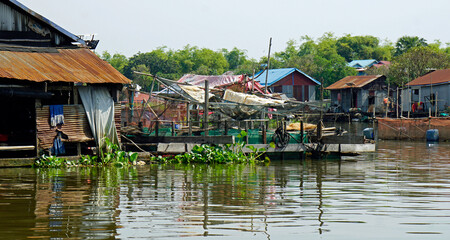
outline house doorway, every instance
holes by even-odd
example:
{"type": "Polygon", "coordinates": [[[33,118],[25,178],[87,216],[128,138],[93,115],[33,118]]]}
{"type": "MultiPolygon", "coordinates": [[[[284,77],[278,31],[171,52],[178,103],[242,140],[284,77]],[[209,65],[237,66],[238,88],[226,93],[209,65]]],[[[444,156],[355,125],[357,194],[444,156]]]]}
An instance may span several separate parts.
{"type": "Polygon", "coordinates": [[[352,91],[352,108],[357,108],[358,106],[357,102],[358,98],[357,95],[358,95],[356,91],[352,91]]]}
{"type": "Polygon", "coordinates": [[[0,144],[3,148],[0,151],[0,158],[23,157],[29,157],[36,156],[36,150],[25,150],[21,151],[15,150],[11,150],[10,147],[27,146],[36,146],[36,128],[35,105],[35,98],[30,98],[10,97],[0,96],[0,110],[1,114],[0,121],[0,144]]]}

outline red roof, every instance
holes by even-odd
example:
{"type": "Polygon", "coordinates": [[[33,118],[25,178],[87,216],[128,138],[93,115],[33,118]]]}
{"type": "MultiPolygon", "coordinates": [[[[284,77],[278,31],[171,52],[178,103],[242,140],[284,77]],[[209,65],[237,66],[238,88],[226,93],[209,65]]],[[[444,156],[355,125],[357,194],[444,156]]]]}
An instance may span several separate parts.
{"type": "Polygon", "coordinates": [[[147,93],[141,92],[136,92],[134,97],[134,101],[135,103],[140,102],[146,101],[145,102],[149,100],[149,96],[151,96],[147,93]]]}
{"type": "Polygon", "coordinates": [[[408,86],[428,85],[435,84],[450,83],[450,69],[445,69],[441,70],[437,70],[429,73],[409,82],[407,85],[408,86]]]}
{"type": "Polygon", "coordinates": [[[378,68],[383,66],[388,68],[391,63],[390,61],[380,61],[376,64],[373,64],[374,67],[378,68]]]}
{"type": "Polygon", "coordinates": [[[352,88],[361,88],[375,80],[380,79],[378,78],[385,77],[382,75],[364,75],[360,76],[348,76],[338,81],[326,88],[324,89],[331,90],[341,89],[352,88]]]}
{"type": "Polygon", "coordinates": [[[7,50],[0,50],[0,78],[23,80],[38,82],[48,81],[55,82],[103,83],[117,83],[126,84],[132,82],[104,60],[101,59],[88,49],[84,48],[54,49],[49,49],[49,51],[34,51],[31,49],[11,48],[7,50]]]}

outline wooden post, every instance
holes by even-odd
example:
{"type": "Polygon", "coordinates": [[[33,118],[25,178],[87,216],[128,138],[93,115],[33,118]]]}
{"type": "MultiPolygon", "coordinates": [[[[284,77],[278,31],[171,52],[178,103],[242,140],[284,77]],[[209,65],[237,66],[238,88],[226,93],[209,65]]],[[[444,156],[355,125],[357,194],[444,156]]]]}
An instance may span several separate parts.
{"type": "MultiPolygon", "coordinates": [[[[35,143],[36,157],[40,157],[39,154],[40,154],[39,149],[39,145],[38,130],[40,130],[36,127],[38,126],[36,123],[35,128],[35,143]]],[[[37,108],[41,108],[42,106],[41,99],[37,99],[36,97],[35,102],[35,121],[37,121],[37,117],[36,110],[37,108]]]]}
{"type": "Polygon", "coordinates": [[[319,121],[317,127],[317,139],[320,140],[321,140],[322,136],[322,121],[319,121]]]}
{"type": "Polygon", "coordinates": [[[270,55],[272,42],[272,38],[271,36],[269,44],[268,59],[267,69],[266,73],[265,84],[265,92],[264,94],[268,93],[267,92],[268,76],[269,71],[270,67],[270,55]]]}
{"type": "Polygon", "coordinates": [[[224,135],[228,135],[228,122],[226,121],[224,121],[224,135]]]}
{"type": "Polygon", "coordinates": [[[385,114],[385,118],[389,117],[388,116],[389,102],[390,104],[389,97],[390,87],[390,83],[388,80],[388,84],[387,97],[386,107],[385,111],[386,109],[385,114]]]}
{"type": "Polygon", "coordinates": [[[190,105],[191,104],[187,103],[187,116],[188,132],[188,136],[191,136],[192,134],[192,125],[190,113],[190,105]]]}
{"type": "Polygon", "coordinates": [[[255,80],[254,82],[255,74],[255,69],[253,69],[252,85],[252,94],[254,91],[254,84],[255,80]]]}
{"type": "Polygon", "coordinates": [[[266,128],[264,124],[262,124],[262,132],[263,144],[267,144],[267,133],[266,128]]]}
{"type": "MultiPolygon", "coordinates": [[[[73,101],[74,105],[78,105],[79,103],[79,95],[77,87],[74,86],[73,89],[73,101]]],[[[77,156],[81,156],[81,143],[79,142],[78,141],[76,145],[77,147],[77,156]]],[[[120,140],[120,136],[118,136],[119,138],[120,140]]]]}
{"type": "Polygon", "coordinates": [[[171,122],[171,126],[172,134],[170,135],[175,136],[175,122],[173,121],[171,122]]]}
{"type": "MultiPolygon", "coordinates": [[[[400,117],[404,116],[403,115],[403,107],[404,101],[402,93],[401,96],[401,104],[400,113],[400,117]]],[[[403,82],[402,85],[402,92],[404,90],[403,87],[403,82]]],[[[408,94],[408,98],[410,98],[409,93],[408,94]]],[[[406,101],[405,102],[408,104],[406,101]]]]}
{"type": "Polygon", "coordinates": [[[300,129],[301,139],[301,143],[304,143],[304,125],[303,121],[300,121],[300,129]]]}
{"type": "Polygon", "coordinates": [[[156,120],[155,127],[155,136],[159,136],[159,120],[156,120]]]}
{"type": "Polygon", "coordinates": [[[245,132],[248,134],[245,136],[245,140],[246,144],[248,144],[249,136],[249,126],[248,121],[245,121],[245,132]]]}
{"type": "Polygon", "coordinates": [[[208,136],[208,118],[209,100],[209,80],[205,80],[205,96],[204,111],[204,118],[203,125],[205,136],[208,136]]]}
{"type": "Polygon", "coordinates": [[[398,109],[399,97],[398,88],[397,86],[396,93],[396,118],[400,117],[399,116],[399,110],[398,112],[399,108],[398,109]]]}
{"type": "Polygon", "coordinates": [[[435,107],[435,117],[438,117],[438,93],[436,90],[435,97],[435,101],[434,99],[435,107]]]}

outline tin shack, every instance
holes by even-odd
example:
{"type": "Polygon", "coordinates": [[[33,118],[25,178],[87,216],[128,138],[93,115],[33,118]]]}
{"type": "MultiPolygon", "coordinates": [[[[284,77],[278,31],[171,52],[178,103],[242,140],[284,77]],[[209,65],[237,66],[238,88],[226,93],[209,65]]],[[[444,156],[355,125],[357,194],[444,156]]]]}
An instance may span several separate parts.
{"type": "MultiPolygon", "coordinates": [[[[121,89],[131,81],[101,59],[91,50],[97,43],[85,41],[23,5],[15,0],[0,0],[0,153],[0,159],[35,158],[44,154],[67,156],[91,153],[103,145],[106,137],[119,143],[120,109],[116,104],[121,89]]],[[[7,161],[0,161],[0,166],[7,165],[7,161]]],[[[21,165],[20,161],[15,165],[21,165]]]]}

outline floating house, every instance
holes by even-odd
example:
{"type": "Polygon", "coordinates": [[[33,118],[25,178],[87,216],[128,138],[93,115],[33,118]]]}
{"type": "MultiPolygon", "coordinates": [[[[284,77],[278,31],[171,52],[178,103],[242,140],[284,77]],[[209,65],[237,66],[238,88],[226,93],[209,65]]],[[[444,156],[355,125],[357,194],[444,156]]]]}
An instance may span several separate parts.
{"type": "MultiPolygon", "coordinates": [[[[42,154],[65,155],[77,155],[84,154],[103,146],[106,137],[119,143],[118,131],[120,127],[120,107],[115,106],[124,83],[129,85],[130,81],[106,62],[102,60],[90,49],[92,45],[28,8],[15,0],[1,0],[0,5],[0,99],[0,159],[13,158],[35,158],[42,154]]],[[[6,161],[0,161],[1,166],[6,161]]]]}
{"type": "Polygon", "coordinates": [[[348,76],[336,82],[325,89],[330,90],[331,96],[331,104],[335,106],[343,112],[348,112],[352,109],[356,110],[360,110],[363,112],[373,112],[374,110],[377,112],[384,111],[383,100],[387,95],[387,90],[386,77],[383,75],[368,75],[366,76],[348,76]]]}
{"type": "Polygon", "coordinates": [[[403,107],[404,111],[417,112],[428,112],[430,109],[433,113],[436,111],[447,111],[450,104],[450,69],[439,70],[433,71],[409,82],[406,87],[402,92],[403,100],[403,107]]]}
{"type": "MultiPolygon", "coordinates": [[[[268,70],[267,81],[267,87],[274,93],[284,93],[287,97],[294,98],[298,101],[315,101],[316,90],[316,86],[320,86],[321,83],[303,72],[296,68],[284,68],[282,69],[272,69],[268,70]]],[[[260,84],[264,87],[266,83],[266,72],[259,72],[255,81],[259,81],[260,84]]]]}

